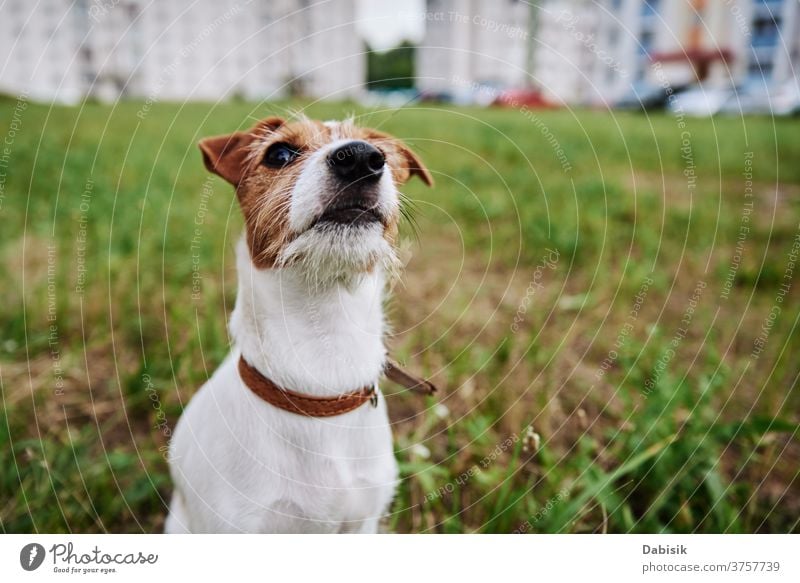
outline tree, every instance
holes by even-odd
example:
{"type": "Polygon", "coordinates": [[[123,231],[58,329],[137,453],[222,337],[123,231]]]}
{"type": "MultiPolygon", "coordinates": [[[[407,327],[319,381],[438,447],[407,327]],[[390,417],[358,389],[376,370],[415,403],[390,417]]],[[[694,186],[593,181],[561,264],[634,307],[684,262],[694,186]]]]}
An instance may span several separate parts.
{"type": "Polygon", "coordinates": [[[404,89],[413,88],[415,79],[414,73],[415,47],[410,41],[404,41],[397,47],[384,52],[376,52],[367,45],[367,85],[369,89],[404,89]]]}

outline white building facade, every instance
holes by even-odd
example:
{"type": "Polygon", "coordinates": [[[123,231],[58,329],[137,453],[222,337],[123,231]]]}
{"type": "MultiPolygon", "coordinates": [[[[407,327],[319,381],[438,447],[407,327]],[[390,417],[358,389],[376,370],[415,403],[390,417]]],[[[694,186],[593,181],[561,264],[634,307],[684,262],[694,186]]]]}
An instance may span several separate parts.
{"type": "Polygon", "coordinates": [[[355,0],[338,0],[316,3],[305,0],[212,0],[151,2],[146,0],[53,0],[7,0],[0,9],[0,46],[6,61],[0,64],[0,92],[23,93],[36,100],[76,103],[87,96],[109,101],[122,97],[174,100],[218,100],[236,96],[251,99],[277,98],[295,93],[328,100],[358,97],[363,92],[366,62],[362,43],[355,29],[355,0]]]}
{"type": "Polygon", "coordinates": [[[422,44],[417,50],[416,72],[418,89],[433,92],[458,91],[461,84],[480,84],[487,87],[504,86],[523,86],[530,82],[528,62],[529,18],[530,11],[527,3],[516,0],[427,0],[424,16],[426,34],[422,44]]]}
{"type": "Polygon", "coordinates": [[[543,0],[539,2],[520,2],[513,0],[427,0],[426,35],[418,54],[419,89],[445,92],[453,88],[453,77],[462,86],[492,85],[513,88],[531,86],[539,90],[546,99],[557,104],[609,104],[626,94],[635,83],[685,85],[700,81],[716,86],[737,85],[758,79],[770,86],[796,78],[800,55],[800,2],[793,0],[543,0]]]}

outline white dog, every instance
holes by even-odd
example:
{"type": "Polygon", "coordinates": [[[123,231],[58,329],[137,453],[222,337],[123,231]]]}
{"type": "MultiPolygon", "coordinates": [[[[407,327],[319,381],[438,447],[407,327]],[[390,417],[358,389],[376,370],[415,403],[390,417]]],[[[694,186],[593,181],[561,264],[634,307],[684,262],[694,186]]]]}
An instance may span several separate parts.
{"type": "Polygon", "coordinates": [[[387,513],[399,478],[386,406],[376,386],[387,365],[383,300],[385,279],[395,266],[395,240],[400,207],[397,186],[415,175],[430,185],[433,179],[416,155],[400,141],[384,133],[341,122],[291,121],[268,117],[247,132],[205,139],[200,144],[206,167],[235,186],[247,229],[237,248],[238,296],[229,326],[235,347],[220,367],[192,399],[179,422],[170,445],[170,466],[175,488],[165,532],[377,532],[379,519],[387,513]]]}

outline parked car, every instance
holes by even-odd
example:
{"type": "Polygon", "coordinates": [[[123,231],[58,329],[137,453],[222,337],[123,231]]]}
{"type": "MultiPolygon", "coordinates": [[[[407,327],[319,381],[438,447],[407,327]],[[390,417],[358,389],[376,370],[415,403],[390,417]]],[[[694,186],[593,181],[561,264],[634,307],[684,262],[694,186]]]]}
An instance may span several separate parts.
{"type": "MultiPolygon", "coordinates": [[[[613,105],[616,109],[640,111],[640,109],[646,111],[660,109],[664,108],[667,104],[669,99],[669,93],[667,88],[659,85],[655,85],[645,82],[638,82],[633,84],[630,91],[613,105]]],[[[673,88],[673,93],[678,93],[684,90],[685,86],[673,88]]]]}
{"type": "Polygon", "coordinates": [[[453,103],[453,94],[448,91],[434,91],[426,90],[419,93],[419,101],[427,103],[453,103]]]}
{"type": "Polygon", "coordinates": [[[472,87],[470,98],[472,104],[483,107],[487,107],[491,105],[496,101],[497,97],[507,90],[507,88],[491,81],[482,81],[472,87]]]}
{"type": "Polygon", "coordinates": [[[367,92],[360,100],[363,105],[370,107],[402,107],[419,101],[420,97],[419,92],[413,89],[399,89],[387,90],[372,90],[367,92]]]}
{"type": "Polygon", "coordinates": [[[701,117],[711,116],[719,113],[730,98],[736,94],[736,88],[719,88],[699,86],[695,86],[676,95],[674,99],[669,102],[670,109],[675,113],[683,113],[687,115],[701,117]]]}
{"type": "Polygon", "coordinates": [[[776,115],[800,115],[800,82],[795,76],[778,87],[773,97],[773,113],[776,115]]]}
{"type": "Polygon", "coordinates": [[[497,96],[503,92],[502,88],[490,82],[477,82],[469,84],[454,84],[450,90],[437,92],[431,91],[424,91],[420,93],[420,100],[424,102],[446,103],[461,106],[476,106],[485,107],[493,104],[497,96]]]}
{"type": "Polygon", "coordinates": [[[734,115],[761,114],[780,116],[800,114],[800,88],[794,78],[780,85],[768,85],[761,81],[754,81],[746,85],[726,102],[722,108],[722,112],[734,115]]]}
{"type": "Polygon", "coordinates": [[[548,108],[556,106],[544,98],[539,90],[532,89],[511,89],[500,92],[491,105],[503,107],[520,107],[525,106],[531,108],[548,108]]]}

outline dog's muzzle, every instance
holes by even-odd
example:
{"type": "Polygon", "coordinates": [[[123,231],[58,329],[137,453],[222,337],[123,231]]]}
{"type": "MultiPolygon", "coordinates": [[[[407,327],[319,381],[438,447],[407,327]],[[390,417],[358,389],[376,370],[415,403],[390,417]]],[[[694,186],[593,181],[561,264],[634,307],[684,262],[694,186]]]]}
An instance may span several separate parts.
{"type": "Polygon", "coordinates": [[[327,163],[334,178],[334,190],[318,222],[323,223],[333,223],[356,226],[379,222],[383,222],[383,218],[378,210],[379,196],[378,182],[383,174],[385,166],[384,154],[366,141],[354,140],[341,145],[327,155],[327,163]]]}

